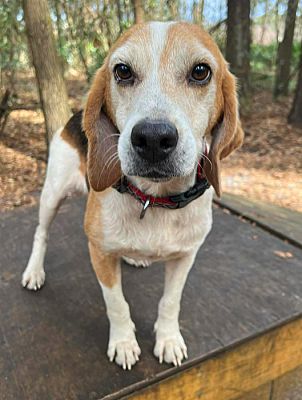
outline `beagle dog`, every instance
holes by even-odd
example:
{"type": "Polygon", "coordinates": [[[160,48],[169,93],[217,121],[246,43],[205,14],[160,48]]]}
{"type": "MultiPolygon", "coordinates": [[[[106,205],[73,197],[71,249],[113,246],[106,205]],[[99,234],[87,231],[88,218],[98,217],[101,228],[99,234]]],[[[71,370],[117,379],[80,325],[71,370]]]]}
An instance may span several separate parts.
{"type": "Polygon", "coordinates": [[[41,289],[45,279],[44,262],[49,227],[63,198],[74,192],[88,193],[85,224],[92,266],[102,289],[110,325],[108,358],[124,368],[130,369],[138,360],[141,351],[135,336],[135,326],[122,290],[121,275],[121,258],[136,266],[147,266],[158,260],[165,262],[165,283],[164,292],[159,304],[155,328],[156,336],[154,354],[160,361],[179,365],[187,355],[187,349],[179,327],[178,320],[182,291],[198,250],[212,227],[212,198],[214,190],[220,196],[220,162],[243,143],[243,133],[239,119],[235,79],[217,46],[206,32],[197,26],[182,22],[151,22],[134,26],[123,34],[112,47],[103,65],[97,72],[91,87],[84,111],[73,116],[65,127],[56,132],[51,142],[47,174],[40,201],[39,223],[36,229],[31,256],[22,278],[23,286],[31,290],[41,289]],[[211,138],[209,149],[205,138],[211,138]]]}

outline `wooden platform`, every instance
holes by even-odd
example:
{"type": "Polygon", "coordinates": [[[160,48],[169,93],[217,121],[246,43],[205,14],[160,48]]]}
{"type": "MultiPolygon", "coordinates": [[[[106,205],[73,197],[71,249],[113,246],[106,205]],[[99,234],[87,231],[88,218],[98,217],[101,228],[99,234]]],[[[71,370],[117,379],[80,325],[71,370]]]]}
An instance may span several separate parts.
{"type": "Polygon", "coordinates": [[[216,199],[215,203],[230,210],[235,214],[239,215],[250,220],[250,221],[255,222],[262,228],[287,241],[301,248],[302,248],[302,214],[298,212],[268,203],[260,201],[248,200],[247,198],[227,193],[223,195],[222,199],[216,199]]]}
{"type": "Polygon", "coordinates": [[[136,269],[125,264],[123,269],[125,293],[132,310],[132,315],[137,327],[137,337],[142,350],[141,361],[129,372],[125,372],[117,366],[108,362],[106,355],[108,324],[101,292],[90,266],[87,245],[82,226],[84,199],[75,199],[63,205],[51,231],[49,250],[46,259],[47,284],[39,293],[32,293],[21,288],[20,277],[30,252],[32,237],[38,214],[35,208],[0,215],[1,252],[0,257],[0,400],[86,400],[131,398],[149,400],[195,399],[210,400],[302,400],[302,256],[302,250],[268,232],[216,207],[213,231],[199,253],[184,292],[180,323],[189,350],[189,359],[179,368],[159,364],[152,354],[154,342],[153,326],[156,316],[157,305],[163,289],[163,268],[159,263],[146,269],[136,269]],[[282,254],[291,253],[293,258],[282,258],[282,254]]]}

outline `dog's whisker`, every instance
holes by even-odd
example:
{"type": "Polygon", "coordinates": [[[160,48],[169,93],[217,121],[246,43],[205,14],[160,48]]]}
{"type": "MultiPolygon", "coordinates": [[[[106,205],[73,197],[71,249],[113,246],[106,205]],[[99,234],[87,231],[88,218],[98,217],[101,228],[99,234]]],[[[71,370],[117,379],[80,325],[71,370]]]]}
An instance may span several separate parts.
{"type": "MultiPolygon", "coordinates": [[[[204,158],[205,159],[209,162],[211,171],[212,171],[213,165],[211,160],[204,154],[203,155],[202,153],[201,158],[204,158]]],[[[199,162],[198,164],[200,165],[199,162]]]]}
{"type": "MultiPolygon", "coordinates": [[[[99,173],[98,184],[99,185],[102,178],[103,173],[106,171],[106,168],[108,171],[111,161],[115,159],[115,157],[118,157],[118,153],[116,152],[112,154],[104,164],[102,168],[102,170],[100,174],[99,173]]],[[[108,177],[109,173],[107,171],[107,175],[106,182],[108,181],[108,177]]]]}
{"type": "MultiPolygon", "coordinates": [[[[108,164],[112,157],[113,159],[117,154],[117,152],[114,152],[104,164],[101,171],[98,175],[98,180],[97,185],[98,187],[101,181],[102,177],[102,176],[104,172],[105,171],[108,164]]],[[[94,163],[93,166],[93,171],[98,170],[99,167],[98,167],[97,163],[94,163]]]]}
{"type": "MultiPolygon", "coordinates": [[[[112,170],[113,169],[114,169],[118,163],[119,162],[119,158],[118,157],[116,158],[111,160],[111,164],[113,162],[112,170]]],[[[109,174],[107,174],[106,182],[108,182],[108,180],[109,174]]],[[[115,184],[116,182],[119,178],[114,182],[115,184]]],[[[109,169],[109,166],[108,167],[109,169]]]]}
{"type": "Polygon", "coordinates": [[[121,135],[118,133],[116,134],[112,134],[101,137],[101,143],[102,143],[111,138],[115,137],[119,137],[121,135]]]}
{"type": "Polygon", "coordinates": [[[108,153],[114,148],[117,147],[116,144],[111,145],[108,149],[107,148],[104,154],[104,159],[108,153]]]}

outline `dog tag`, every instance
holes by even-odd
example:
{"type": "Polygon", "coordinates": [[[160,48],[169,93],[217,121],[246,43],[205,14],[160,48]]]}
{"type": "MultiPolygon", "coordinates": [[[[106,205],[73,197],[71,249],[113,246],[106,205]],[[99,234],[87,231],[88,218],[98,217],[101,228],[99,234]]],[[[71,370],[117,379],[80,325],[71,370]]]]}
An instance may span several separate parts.
{"type": "Polygon", "coordinates": [[[140,214],[140,219],[143,219],[145,215],[147,209],[150,203],[150,199],[148,198],[144,204],[142,210],[140,214]]]}

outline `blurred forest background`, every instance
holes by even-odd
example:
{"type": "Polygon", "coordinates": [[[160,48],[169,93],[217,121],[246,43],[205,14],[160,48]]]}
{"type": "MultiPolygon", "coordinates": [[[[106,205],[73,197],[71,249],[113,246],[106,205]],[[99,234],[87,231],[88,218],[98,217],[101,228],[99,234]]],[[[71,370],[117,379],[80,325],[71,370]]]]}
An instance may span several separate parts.
{"type": "Polygon", "coordinates": [[[0,211],[36,203],[38,191],[43,183],[47,158],[47,140],[58,126],[65,122],[70,112],[79,110],[83,104],[93,74],[102,63],[111,45],[122,32],[136,22],[155,20],[184,20],[201,25],[210,32],[218,44],[238,79],[240,92],[241,114],[246,135],[244,146],[224,162],[223,174],[224,190],[237,194],[302,211],[302,0],[292,0],[114,0],[0,0],[0,58],[1,80],[0,103],[0,211]]]}

